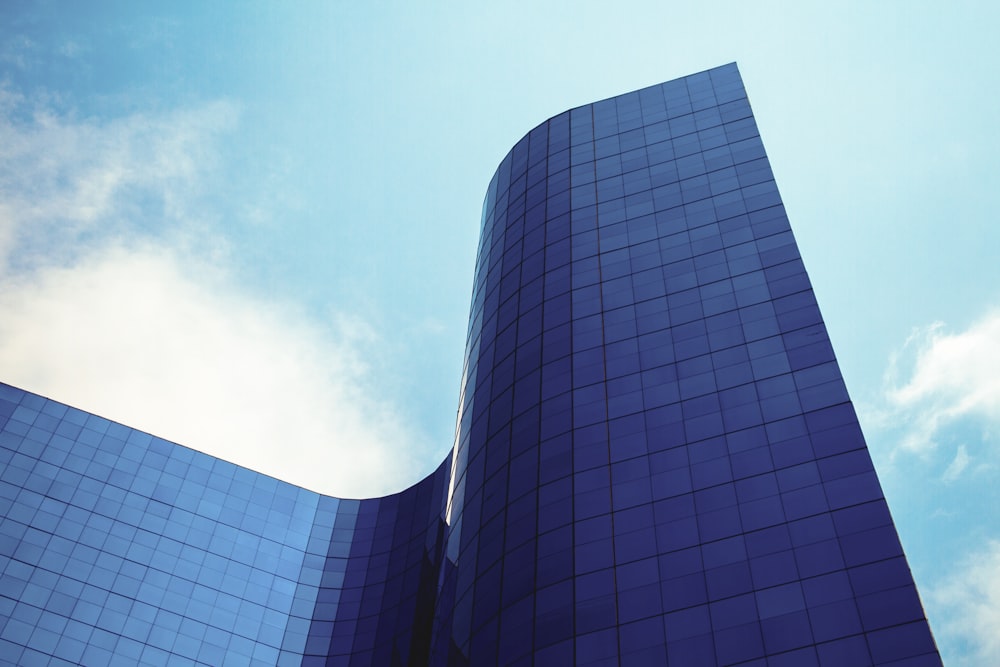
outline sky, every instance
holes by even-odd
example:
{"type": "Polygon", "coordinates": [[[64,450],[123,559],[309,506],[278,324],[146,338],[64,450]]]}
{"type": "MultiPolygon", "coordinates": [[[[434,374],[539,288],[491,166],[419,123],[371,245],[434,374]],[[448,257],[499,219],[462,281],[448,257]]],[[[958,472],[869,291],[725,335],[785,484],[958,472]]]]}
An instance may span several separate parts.
{"type": "Polygon", "coordinates": [[[1000,131],[1000,63],[994,44],[1000,21],[994,2],[870,2],[524,3],[26,2],[0,3],[0,380],[321,492],[347,498],[393,493],[423,478],[446,456],[452,442],[482,197],[499,160],[532,126],[566,109],[733,61],[740,67],[768,155],[943,657],[951,666],[1000,664],[1000,349],[1000,131]]]}

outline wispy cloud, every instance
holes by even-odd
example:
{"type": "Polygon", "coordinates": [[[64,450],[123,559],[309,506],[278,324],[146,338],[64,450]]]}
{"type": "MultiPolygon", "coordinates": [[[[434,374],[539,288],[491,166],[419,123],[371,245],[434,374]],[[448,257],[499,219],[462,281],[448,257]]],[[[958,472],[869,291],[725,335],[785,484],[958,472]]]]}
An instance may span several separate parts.
{"type": "Polygon", "coordinates": [[[23,35],[14,35],[0,44],[0,63],[4,63],[12,65],[20,69],[25,69],[32,60],[36,57],[37,44],[27,37],[23,35]]]}
{"type": "Polygon", "coordinates": [[[884,406],[870,415],[876,427],[899,432],[896,454],[906,452],[927,457],[941,447],[946,434],[955,453],[944,474],[945,481],[954,481],[968,469],[979,469],[974,463],[984,452],[978,443],[991,438],[990,433],[1000,422],[1000,310],[993,310],[963,331],[949,333],[943,324],[937,323],[914,331],[900,350],[892,357],[885,378],[884,406]],[[963,433],[965,441],[954,443],[957,432],[963,433]]]}
{"type": "Polygon", "coordinates": [[[988,537],[998,535],[996,517],[989,511],[996,503],[996,473],[1000,460],[996,429],[1000,422],[1000,310],[990,309],[963,330],[937,323],[916,329],[890,359],[884,378],[880,400],[864,411],[865,424],[881,443],[889,443],[882,480],[895,488],[893,509],[903,542],[925,545],[909,554],[916,573],[924,572],[922,587],[927,613],[947,665],[1000,665],[1000,640],[995,633],[1000,624],[1000,541],[988,537]],[[978,545],[971,554],[967,545],[978,545]]]}
{"type": "Polygon", "coordinates": [[[954,459],[945,470],[943,474],[943,479],[948,482],[952,482],[958,479],[961,474],[965,471],[969,464],[970,460],[965,443],[958,446],[954,459]]]}
{"type": "Polygon", "coordinates": [[[361,321],[335,313],[322,316],[248,291],[226,259],[226,236],[213,219],[210,183],[218,164],[218,137],[238,124],[237,107],[224,101],[162,114],[133,114],[105,122],[62,115],[9,89],[0,94],[0,379],[318,491],[349,497],[393,492],[414,481],[414,452],[421,444],[393,404],[374,386],[377,369],[370,363],[379,337],[361,321]]]}
{"type": "Polygon", "coordinates": [[[1000,542],[991,539],[983,549],[974,553],[955,565],[951,573],[938,585],[931,589],[927,598],[928,606],[935,608],[936,628],[943,653],[951,657],[949,665],[962,666],[1000,665],[1000,634],[996,633],[1000,625],[1000,542]]]}
{"type": "Polygon", "coordinates": [[[0,260],[23,266],[62,260],[114,234],[162,236],[203,227],[203,179],[217,164],[213,139],[238,123],[238,108],[225,100],[165,114],[134,114],[105,122],[61,116],[38,100],[30,100],[9,89],[0,89],[0,194],[0,260]]]}

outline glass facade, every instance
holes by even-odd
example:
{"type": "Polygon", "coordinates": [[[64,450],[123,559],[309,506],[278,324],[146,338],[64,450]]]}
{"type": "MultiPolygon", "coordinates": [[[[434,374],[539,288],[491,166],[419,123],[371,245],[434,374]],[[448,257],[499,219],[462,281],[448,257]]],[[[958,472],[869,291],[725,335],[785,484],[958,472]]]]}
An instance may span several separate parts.
{"type": "Polygon", "coordinates": [[[382,498],[349,501],[322,496],[12,387],[0,387],[0,665],[556,665],[923,666],[941,663],[780,200],[736,65],[732,64],[565,112],[536,127],[502,160],[485,198],[454,450],[434,474],[404,492],[382,498]]]}

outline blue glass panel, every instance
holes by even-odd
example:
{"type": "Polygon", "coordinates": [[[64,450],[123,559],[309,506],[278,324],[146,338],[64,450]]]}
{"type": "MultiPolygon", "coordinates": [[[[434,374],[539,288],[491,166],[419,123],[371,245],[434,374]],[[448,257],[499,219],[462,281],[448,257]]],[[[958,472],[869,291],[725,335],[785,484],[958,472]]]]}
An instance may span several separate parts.
{"type": "Polygon", "coordinates": [[[941,664],[830,343],[734,63],[566,112],[532,129],[499,164],[484,201],[455,448],[434,474],[398,495],[349,501],[321,496],[18,389],[0,384],[0,655],[7,664],[327,665],[332,664],[830,665],[941,664]]]}

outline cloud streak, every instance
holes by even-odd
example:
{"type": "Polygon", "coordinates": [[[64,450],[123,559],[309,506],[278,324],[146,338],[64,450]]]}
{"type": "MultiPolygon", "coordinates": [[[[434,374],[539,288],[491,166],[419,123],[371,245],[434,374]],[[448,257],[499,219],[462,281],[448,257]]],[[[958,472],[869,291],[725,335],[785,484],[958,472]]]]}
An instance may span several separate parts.
{"type": "Polygon", "coordinates": [[[226,259],[227,237],[213,219],[220,206],[208,196],[219,166],[218,138],[238,124],[238,109],[225,101],[159,115],[136,113],[105,122],[73,119],[6,89],[0,95],[0,379],[305,487],[348,498],[394,492],[415,481],[414,452],[426,450],[395,405],[378,392],[377,335],[361,321],[337,314],[321,315],[248,291],[226,259]]]}
{"type": "Polygon", "coordinates": [[[943,642],[942,649],[955,658],[948,664],[973,666],[1000,664],[1000,635],[996,632],[1000,624],[1000,542],[991,539],[983,549],[968,556],[938,585],[932,588],[928,596],[929,605],[938,610],[936,614],[939,637],[943,642]]]}
{"type": "Polygon", "coordinates": [[[155,115],[138,113],[104,122],[88,119],[78,121],[59,113],[37,100],[30,100],[8,88],[0,88],[0,206],[0,261],[14,264],[14,269],[66,260],[92,243],[114,236],[152,235],[161,237],[204,227],[204,178],[217,166],[216,139],[237,124],[239,112],[231,102],[218,101],[196,108],[155,115]]]}
{"type": "MultiPolygon", "coordinates": [[[[943,437],[962,431],[968,440],[968,427],[973,424],[980,435],[975,440],[989,439],[989,432],[1000,423],[1000,310],[992,310],[964,331],[950,333],[939,323],[914,331],[902,348],[891,360],[885,379],[885,407],[876,417],[877,427],[899,429],[901,433],[895,454],[906,452],[927,457],[941,446],[943,437]]],[[[944,476],[946,481],[953,481],[969,468],[976,455],[973,443],[967,442],[956,445],[954,457],[944,476]]]]}

